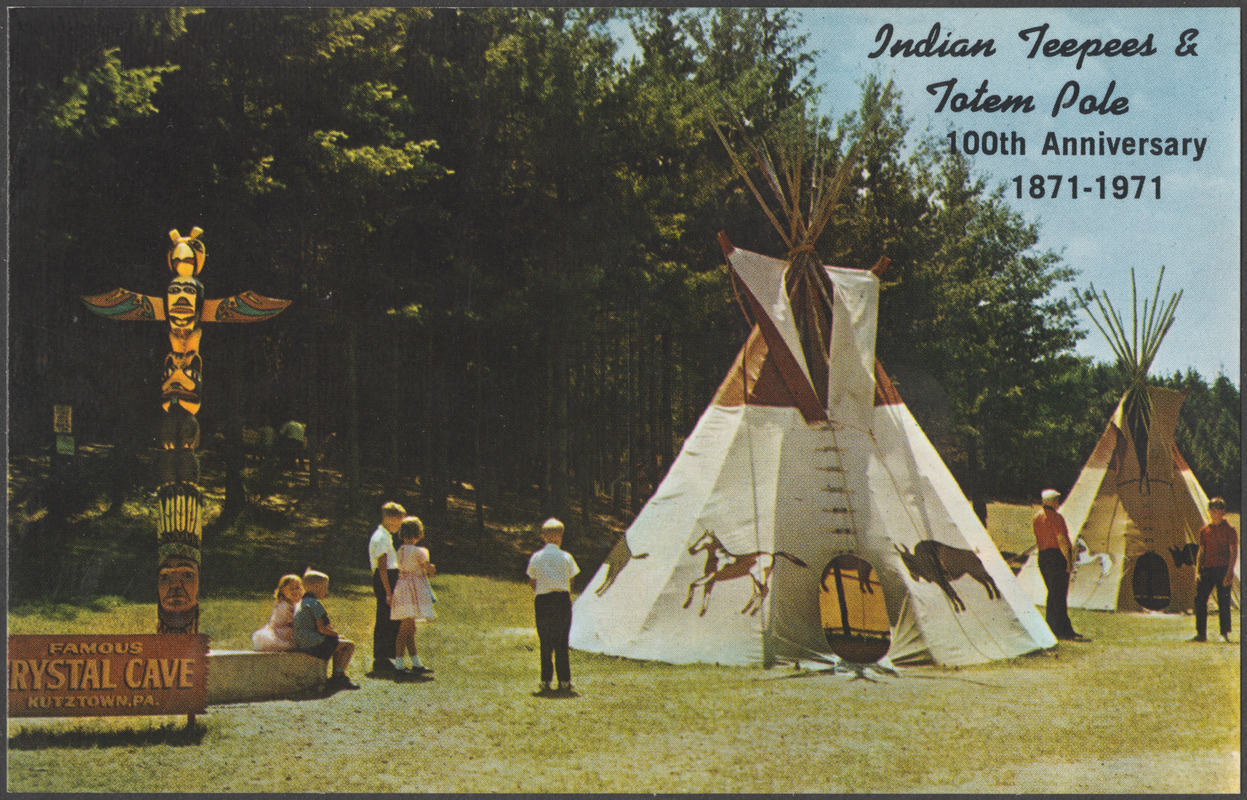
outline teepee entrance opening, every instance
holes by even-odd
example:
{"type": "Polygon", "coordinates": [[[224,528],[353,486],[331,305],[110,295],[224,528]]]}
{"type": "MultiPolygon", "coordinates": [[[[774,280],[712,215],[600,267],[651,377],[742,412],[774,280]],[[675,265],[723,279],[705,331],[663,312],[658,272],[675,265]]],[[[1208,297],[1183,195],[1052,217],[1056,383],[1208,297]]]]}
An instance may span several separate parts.
{"type": "Polygon", "coordinates": [[[883,587],[877,572],[869,561],[851,554],[841,554],[832,559],[823,571],[819,593],[819,604],[824,633],[831,651],[839,657],[849,662],[863,664],[876,662],[887,653],[891,645],[891,635],[883,587]]]}
{"type": "Polygon", "coordinates": [[[1136,603],[1146,609],[1156,611],[1164,610],[1171,604],[1169,572],[1165,559],[1154,551],[1147,551],[1139,556],[1133,569],[1132,587],[1136,603]]]}

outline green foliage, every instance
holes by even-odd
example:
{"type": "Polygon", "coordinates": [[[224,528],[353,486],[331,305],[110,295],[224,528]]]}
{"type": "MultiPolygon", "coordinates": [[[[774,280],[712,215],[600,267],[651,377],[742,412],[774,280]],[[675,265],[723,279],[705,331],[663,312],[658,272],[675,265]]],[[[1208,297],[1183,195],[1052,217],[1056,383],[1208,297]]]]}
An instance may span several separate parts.
{"type": "Polygon", "coordinates": [[[1241,443],[1241,391],[1224,375],[1219,375],[1210,384],[1195,371],[1189,370],[1184,374],[1175,373],[1168,377],[1158,377],[1157,383],[1168,388],[1189,392],[1181,407],[1174,441],[1209,497],[1222,496],[1231,511],[1241,509],[1242,464],[1241,443]]]}
{"type": "MultiPolygon", "coordinates": [[[[1006,205],[1001,187],[990,188],[972,173],[971,164],[961,155],[950,155],[931,137],[907,147],[908,125],[900,103],[884,106],[885,88],[872,78],[863,85],[863,107],[843,120],[849,132],[883,108],[883,123],[864,140],[864,168],[841,218],[828,229],[835,242],[826,249],[839,263],[866,267],[885,254],[892,260],[884,279],[877,353],[885,368],[934,379],[943,390],[948,407],[949,437],[940,447],[967,493],[980,507],[984,497],[1025,497],[1046,481],[1064,457],[1052,437],[1059,437],[1082,412],[1068,402],[1072,371],[1078,365],[1069,352],[1081,334],[1074,323],[1072,303],[1059,297],[1057,289],[1074,276],[1053,252],[1037,252],[1038,230],[1006,205]]],[[[929,398],[908,393],[904,380],[897,388],[922,420],[929,398]]]]}
{"type": "MultiPolygon", "coordinates": [[[[224,8],[16,8],[12,15],[11,235],[11,446],[32,454],[47,448],[47,405],[70,401],[82,440],[124,443],[126,465],[149,444],[150,402],[163,352],[159,332],[84,318],[77,297],[121,286],[154,294],[164,284],[163,234],[172,227],[203,226],[210,253],[203,279],[212,297],[247,289],[295,301],[273,324],[205,335],[204,447],[231,428],[305,419],[328,484],[362,486],[370,469],[384,469],[390,488],[417,477],[430,514],[444,513],[455,480],[478,486],[479,543],[492,502],[517,491],[543,513],[634,512],[662,476],[749,332],[716,244],[722,230],[740,247],[783,256],[785,247],[706,121],[707,109],[731,107],[752,137],[781,139],[798,127],[809,146],[795,160],[823,162],[831,176],[860,139],[860,159],[817,241],[823,262],[865,269],[888,256],[880,313],[879,357],[971,496],[1028,499],[1038,487],[1072,481],[1125,386],[1118,371],[1074,357],[1076,305],[1062,288],[1074,275],[1055,253],[1037,250],[1038,231],[936,139],[911,137],[902,101],[868,76],[858,108],[819,112],[812,53],[797,12],[780,8],[224,8]],[[610,32],[621,21],[631,28],[640,52],[623,61],[610,32]]],[[[1188,400],[1179,442],[1202,481],[1228,497],[1237,482],[1237,408],[1220,380],[1188,400]]],[[[117,468],[118,496],[141,490],[117,468]]]]}
{"type": "Polygon", "coordinates": [[[12,64],[18,93],[16,104],[22,113],[16,115],[32,134],[77,139],[97,138],[124,125],[126,121],[157,114],[154,100],[164,77],[180,68],[175,64],[136,63],[115,41],[147,39],[174,42],[185,36],[187,19],[201,12],[184,9],[152,9],[120,15],[110,10],[82,9],[76,26],[57,26],[54,11],[25,8],[16,23],[12,64]]]}
{"type": "Polygon", "coordinates": [[[107,48],[95,54],[99,61],[85,66],[80,74],[63,78],[60,88],[51,89],[43,114],[42,124],[58,133],[85,136],[97,136],[106,130],[118,127],[124,118],[145,116],[157,112],[152,99],[160,85],[163,76],[176,70],[176,66],[151,67],[123,69],[118,58],[119,48],[107,48]]]}

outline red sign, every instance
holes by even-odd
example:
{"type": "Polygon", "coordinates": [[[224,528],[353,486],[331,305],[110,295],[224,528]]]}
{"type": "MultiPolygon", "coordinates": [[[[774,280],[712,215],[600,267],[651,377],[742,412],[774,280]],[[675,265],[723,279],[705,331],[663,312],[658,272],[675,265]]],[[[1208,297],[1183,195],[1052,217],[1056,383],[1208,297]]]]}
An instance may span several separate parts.
{"type": "Polygon", "coordinates": [[[195,714],[205,711],[208,673],[208,635],[197,634],[67,635],[14,635],[8,637],[7,669],[8,687],[8,711],[10,717],[50,717],[195,714]]]}

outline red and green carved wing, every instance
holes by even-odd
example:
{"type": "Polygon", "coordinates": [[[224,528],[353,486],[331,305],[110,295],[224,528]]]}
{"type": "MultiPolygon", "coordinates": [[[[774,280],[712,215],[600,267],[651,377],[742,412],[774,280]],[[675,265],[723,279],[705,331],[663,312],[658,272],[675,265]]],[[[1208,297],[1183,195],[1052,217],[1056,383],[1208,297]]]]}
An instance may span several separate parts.
{"type": "Polygon", "coordinates": [[[265,297],[250,291],[245,291],[234,296],[205,302],[202,318],[202,322],[251,322],[262,321],[272,317],[290,305],[292,301],[265,297]]]}
{"type": "Polygon", "coordinates": [[[107,293],[82,297],[83,301],[93,312],[112,319],[128,321],[153,321],[165,319],[163,298],[144,295],[120,287],[107,293]]]}

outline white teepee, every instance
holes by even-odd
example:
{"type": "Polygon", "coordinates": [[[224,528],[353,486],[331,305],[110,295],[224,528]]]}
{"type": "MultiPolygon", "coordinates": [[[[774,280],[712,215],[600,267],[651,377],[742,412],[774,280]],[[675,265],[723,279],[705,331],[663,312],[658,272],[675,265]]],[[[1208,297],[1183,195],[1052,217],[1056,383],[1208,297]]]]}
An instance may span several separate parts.
{"type": "Polygon", "coordinates": [[[879,282],[872,272],[819,265],[806,257],[783,261],[734,248],[723,239],[724,252],[756,322],[735,363],[655,493],[575,603],[570,642],[577,649],[640,659],[746,665],[836,657],[867,663],[884,655],[894,663],[923,660],[958,666],[1011,657],[1056,644],[1054,637],[1002,558],[946,467],[877,363],[874,355],[879,282]]]}

